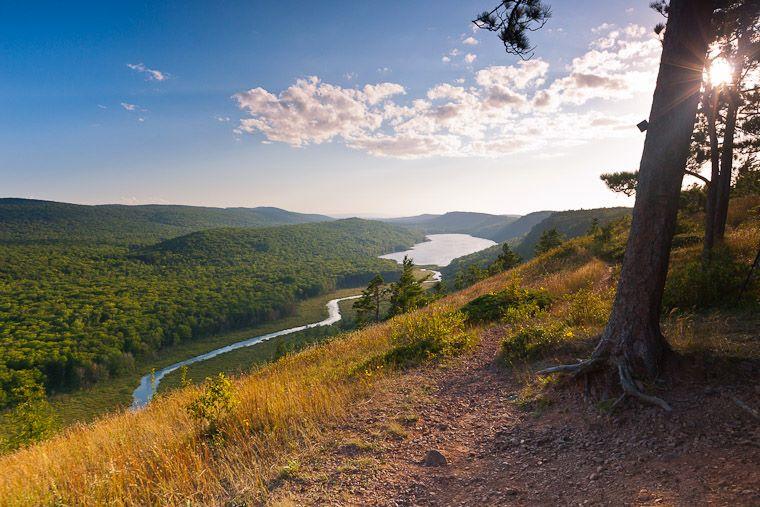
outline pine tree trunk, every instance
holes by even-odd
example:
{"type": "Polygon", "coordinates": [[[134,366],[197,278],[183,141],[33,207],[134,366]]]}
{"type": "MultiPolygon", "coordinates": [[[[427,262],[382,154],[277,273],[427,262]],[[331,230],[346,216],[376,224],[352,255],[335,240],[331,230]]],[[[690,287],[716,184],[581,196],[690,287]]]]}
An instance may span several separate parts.
{"type": "Polygon", "coordinates": [[[672,239],[675,228],[681,187],[695,120],[712,16],[712,0],[671,0],[660,66],[640,168],[632,223],[621,274],[611,316],[594,355],[608,353],[616,364],[626,366],[635,376],[654,378],[659,374],[663,355],[667,348],[659,323],[662,297],[667,273],[672,239]]]}
{"type": "Polygon", "coordinates": [[[721,160],[720,177],[718,183],[716,205],[714,220],[714,241],[719,244],[722,243],[724,237],[730,196],[731,179],[733,167],[733,149],[736,123],[738,106],[738,98],[735,93],[731,92],[726,117],[726,123],[721,156],[721,160]]]}
{"type": "Polygon", "coordinates": [[[739,38],[737,56],[734,66],[731,85],[728,91],[728,106],[726,116],[726,121],[720,164],[720,180],[717,191],[714,229],[715,243],[722,243],[725,233],[729,203],[731,182],[733,167],[734,145],[737,118],[740,101],[740,91],[745,53],[748,49],[749,42],[746,31],[739,38]]]}
{"type": "Polygon", "coordinates": [[[703,249],[703,258],[705,261],[709,260],[715,243],[715,231],[718,190],[720,175],[720,151],[716,125],[717,103],[718,96],[716,89],[711,89],[707,95],[710,103],[705,105],[705,109],[708,125],[708,131],[710,147],[711,171],[711,178],[707,190],[707,195],[705,212],[705,233],[703,249]]]}

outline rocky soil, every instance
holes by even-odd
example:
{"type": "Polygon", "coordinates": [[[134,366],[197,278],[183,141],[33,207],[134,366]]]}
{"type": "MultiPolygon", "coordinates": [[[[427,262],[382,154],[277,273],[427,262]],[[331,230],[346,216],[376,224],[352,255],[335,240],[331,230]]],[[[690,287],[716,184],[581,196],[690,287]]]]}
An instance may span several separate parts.
{"type": "Polygon", "coordinates": [[[443,366],[427,366],[386,379],[375,396],[359,406],[341,424],[326,430],[323,439],[302,453],[270,486],[270,505],[574,505],[760,505],[760,422],[751,412],[760,406],[760,363],[746,360],[727,369],[724,375],[706,377],[703,366],[683,359],[662,394],[674,408],[672,414],[631,401],[611,413],[604,406],[584,398],[582,386],[548,387],[548,395],[533,402],[526,401],[520,372],[503,367],[496,356],[502,331],[498,327],[485,332],[481,344],[474,353],[443,366]]]}

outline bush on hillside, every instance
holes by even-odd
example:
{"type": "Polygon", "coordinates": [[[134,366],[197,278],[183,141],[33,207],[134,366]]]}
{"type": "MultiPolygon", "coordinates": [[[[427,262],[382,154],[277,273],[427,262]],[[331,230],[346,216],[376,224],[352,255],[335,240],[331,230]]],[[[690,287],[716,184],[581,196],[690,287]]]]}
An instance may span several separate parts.
{"type": "Polygon", "coordinates": [[[695,260],[673,265],[667,279],[663,299],[663,310],[668,311],[675,309],[701,309],[718,306],[725,303],[734,304],[746,273],[747,267],[736,261],[727,249],[716,249],[713,253],[711,260],[706,262],[695,260]]]}
{"type": "Polygon", "coordinates": [[[238,402],[232,381],[224,373],[219,373],[216,377],[207,378],[198,397],[188,405],[187,409],[189,414],[200,423],[204,432],[209,435],[214,436],[218,433],[219,425],[232,411],[238,402]]]}
{"type": "Polygon", "coordinates": [[[462,312],[466,317],[467,323],[476,324],[495,321],[502,319],[510,308],[514,309],[526,305],[532,306],[540,310],[547,308],[551,305],[551,298],[546,290],[523,289],[515,284],[499,292],[481,296],[469,302],[462,307],[462,312]]]}
{"type": "Polygon", "coordinates": [[[613,287],[600,291],[596,291],[591,288],[585,288],[570,294],[566,294],[563,298],[567,304],[565,311],[564,318],[567,325],[572,326],[600,326],[606,324],[610,314],[615,291],[613,287]]]}
{"type": "Polygon", "coordinates": [[[538,359],[559,346],[563,342],[571,339],[575,336],[572,330],[563,323],[555,321],[554,322],[525,326],[512,335],[508,337],[502,342],[501,349],[502,356],[507,363],[511,364],[520,360],[524,361],[538,359]]]}
{"type": "Polygon", "coordinates": [[[392,349],[383,356],[382,364],[398,367],[405,367],[441,358],[453,356],[473,346],[476,340],[475,334],[466,330],[465,325],[465,315],[461,312],[452,312],[437,309],[429,312],[419,312],[411,314],[394,322],[391,329],[391,337],[392,349]]]}

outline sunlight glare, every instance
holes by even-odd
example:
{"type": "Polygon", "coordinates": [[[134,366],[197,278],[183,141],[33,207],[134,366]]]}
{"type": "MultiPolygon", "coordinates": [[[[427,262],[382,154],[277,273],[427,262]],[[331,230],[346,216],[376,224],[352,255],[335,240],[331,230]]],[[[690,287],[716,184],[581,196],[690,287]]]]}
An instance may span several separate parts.
{"type": "Polygon", "coordinates": [[[709,77],[710,83],[714,86],[721,86],[730,84],[732,80],[733,69],[730,63],[725,58],[717,58],[711,63],[709,71],[709,77]]]}

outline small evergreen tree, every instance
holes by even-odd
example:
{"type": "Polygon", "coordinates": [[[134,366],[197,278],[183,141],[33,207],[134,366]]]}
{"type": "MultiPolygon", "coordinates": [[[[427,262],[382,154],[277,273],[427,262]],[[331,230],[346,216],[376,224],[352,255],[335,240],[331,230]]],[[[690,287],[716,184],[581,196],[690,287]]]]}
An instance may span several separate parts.
{"type": "Polygon", "coordinates": [[[502,251],[492,265],[490,270],[494,274],[500,272],[506,271],[515,267],[521,263],[522,259],[518,254],[513,251],[507,243],[502,244],[502,251]]]}
{"type": "Polygon", "coordinates": [[[380,311],[382,302],[386,300],[388,291],[384,284],[384,280],[382,276],[378,274],[371,280],[366,288],[362,292],[361,298],[354,302],[353,307],[357,312],[357,319],[360,327],[364,326],[371,322],[379,322],[381,319],[380,311]]]}
{"type": "Polygon", "coordinates": [[[600,224],[598,218],[594,217],[588,229],[586,234],[593,237],[596,237],[599,233],[601,229],[600,224]]]}
{"type": "Polygon", "coordinates": [[[535,248],[535,254],[540,255],[559,246],[563,243],[563,238],[556,228],[551,228],[543,232],[535,248]]]}
{"type": "Polygon", "coordinates": [[[393,316],[409,312],[410,311],[426,304],[426,299],[421,282],[416,279],[414,275],[414,261],[405,255],[402,265],[402,273],[398,281],[391,286],[390,297],[390,308],[389,315],[393,316]]]}

